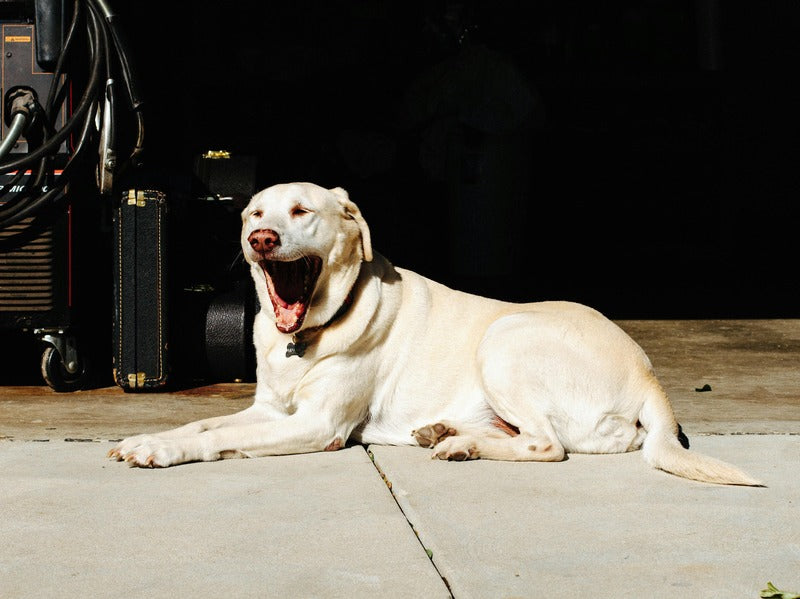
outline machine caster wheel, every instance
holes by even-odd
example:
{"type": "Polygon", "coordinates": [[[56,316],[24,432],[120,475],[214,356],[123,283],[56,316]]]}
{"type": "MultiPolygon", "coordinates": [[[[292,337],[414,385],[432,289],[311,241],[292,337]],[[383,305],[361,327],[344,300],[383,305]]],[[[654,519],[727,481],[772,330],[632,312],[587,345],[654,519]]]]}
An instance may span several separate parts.
{"type": "Polygon", "coordinates": [[[84,359],[79,360],[75,372],[70,372],[65,365],[59,352],[54,346],[49,346],[43,351],[41,362],[41,373],[45,381],[54,391],[61,392],[69,392],[82,389],[86,381],[88,372],[86,362],[84,359]]]}

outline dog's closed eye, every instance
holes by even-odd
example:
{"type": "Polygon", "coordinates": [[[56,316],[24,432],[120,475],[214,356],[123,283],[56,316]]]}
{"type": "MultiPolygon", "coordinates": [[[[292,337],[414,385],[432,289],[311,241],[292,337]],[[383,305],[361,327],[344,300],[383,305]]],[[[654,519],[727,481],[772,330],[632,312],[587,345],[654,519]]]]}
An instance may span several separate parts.
{"type": "Polygon", "coordinates": [[[292,218],[299,217],[312,212],[312,211],[306,208],[301,205],[296,205],[291,209],[290,214],[292,218]]]}

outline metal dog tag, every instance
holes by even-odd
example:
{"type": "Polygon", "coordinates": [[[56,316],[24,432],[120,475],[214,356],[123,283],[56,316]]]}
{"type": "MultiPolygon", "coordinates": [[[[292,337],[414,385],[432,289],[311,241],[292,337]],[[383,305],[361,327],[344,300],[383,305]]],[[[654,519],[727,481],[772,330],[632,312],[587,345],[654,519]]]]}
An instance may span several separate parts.
{"type": "Polygon", "coordinates": [[[285,355],[287,358],[293,356],[303,357],[308,344],[298,340],[295,344],[291,342],[287,344],[286,351],[285,355]]]}

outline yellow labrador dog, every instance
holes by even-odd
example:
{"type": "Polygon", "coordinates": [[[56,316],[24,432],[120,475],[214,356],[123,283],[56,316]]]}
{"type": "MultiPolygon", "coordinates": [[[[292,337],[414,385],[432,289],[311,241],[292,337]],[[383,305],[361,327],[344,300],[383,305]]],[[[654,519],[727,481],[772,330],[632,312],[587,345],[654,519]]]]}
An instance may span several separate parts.
{"type": "Polygon", "coordinates": [[[261,308],[254,322],[254,340],[257,356],[257,386],[253,406],[234,414],[195,422],[167,432],[124,439],[110,453],[110,457],[144,467],[164,467],[185,462],[337,450],[351,439],[365,444],[420,445],[433,448],[433,458],[456,460],[479,458],[521,461],[560,461],[569,453],[616,453],[641,449],[650,465],[685,478],[721,484],[756,485],[761,484],[735,467],[684,448],[670,403],[642,349],[615,324],[591,308],[569,302],[507,303],[456,291],[392,264],[372,249],[369,229],[357,206],[342,188],[326,189],[308,182],[275,185],[256,194],[243,212],[242,247],[256,286],[261,308]]]}

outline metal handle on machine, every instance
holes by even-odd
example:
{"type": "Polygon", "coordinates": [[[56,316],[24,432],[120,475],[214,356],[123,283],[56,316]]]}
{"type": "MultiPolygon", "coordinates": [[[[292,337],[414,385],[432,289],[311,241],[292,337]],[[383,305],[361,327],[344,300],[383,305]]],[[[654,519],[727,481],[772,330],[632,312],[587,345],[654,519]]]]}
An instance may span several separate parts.
{"type": "Polygon", "coordinates": [[[114,79],[107,79],[104,97],[104,106],[102,112],[102,124],[100,128],[100,138],[97,171],[97,184],[101,194],[111,194],[113,187],[113,177],[116,166],[116,155],[114,145],[114,117],[113,110],[114,104],[113,97],[114,79]]]}

